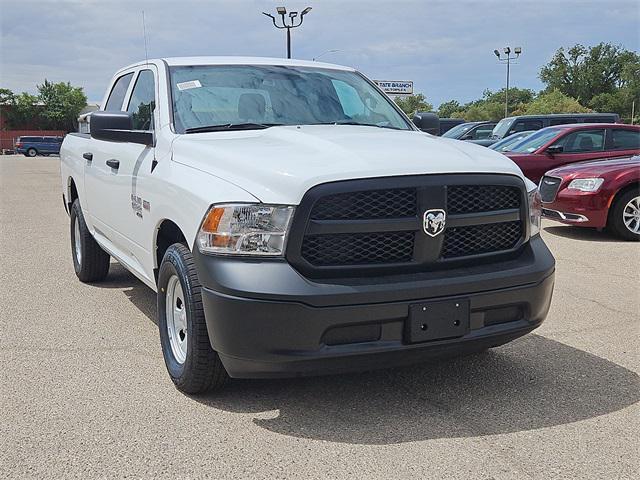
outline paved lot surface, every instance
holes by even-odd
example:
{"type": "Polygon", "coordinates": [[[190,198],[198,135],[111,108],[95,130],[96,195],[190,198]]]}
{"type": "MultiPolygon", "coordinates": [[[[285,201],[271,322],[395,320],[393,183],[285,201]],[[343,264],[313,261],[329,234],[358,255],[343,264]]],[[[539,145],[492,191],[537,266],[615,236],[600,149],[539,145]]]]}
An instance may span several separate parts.
{"type": "Polygon", "coordinates": [[[545,324],[536,333],[482,355],[374,373],[281,381],[234,381],[223,393],[196,398],[183,395],[173,387],[165,371],[156,330],[154,293],[115,263],[106,283],[86,286],[77,281],[72,268],[67,217],[61,205],[58,158],[0,157],[0,478],[66,478],[123,477],[146,478],[470,478],[493,479],[518,478],[639,478],[639,407],[640,245],[621,242],[596,232],[545,223],[544,236],[559,261],[553,307],[545,324]]]}

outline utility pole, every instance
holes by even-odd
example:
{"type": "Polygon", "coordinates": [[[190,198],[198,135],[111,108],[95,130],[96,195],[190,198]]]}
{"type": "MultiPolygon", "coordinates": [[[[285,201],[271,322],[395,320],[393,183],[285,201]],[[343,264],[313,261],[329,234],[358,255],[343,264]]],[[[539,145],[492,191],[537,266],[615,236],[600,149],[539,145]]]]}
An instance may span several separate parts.
{"type": "Polygon", "coordinates": [[[505,117],[508,117],[509,113],[509,106],[508,99],[510,79],[510,61],[518,58],[522,52],[522,47],[515,47],[513,51],[515,56],[511,56],[511,48],[508,46],[503,49],[504,57],[501,54],[497,48],[494,52],[500,62],[506,63],[506,79],[505,102],[505,117]]]}
{"type": "Polygon", "coordinates": [[[291,29],[299,27],[303,23],[304,17],[307,14],[312,10],[312,7],[307,7],[302,11],[298,18],[298,12],[293,11],[288,14],[289,21],[285,18],[287,11],[285,7],[277,7],[276,9],[277,15],[280,15],[281,19],[281,24],[278,24],[275,16],[265,12],[261,12],[266,16],[271,18],[274,26],[279,29],[286,29],[287,58],[291,59],[291,29]]]}

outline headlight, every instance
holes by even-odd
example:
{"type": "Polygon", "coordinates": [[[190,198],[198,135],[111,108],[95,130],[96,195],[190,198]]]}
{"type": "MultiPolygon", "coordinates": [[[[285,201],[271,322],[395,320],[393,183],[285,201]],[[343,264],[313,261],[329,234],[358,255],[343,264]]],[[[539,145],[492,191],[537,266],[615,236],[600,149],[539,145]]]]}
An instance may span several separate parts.
{"type": "Polygon", "coordinates": [[[541,198],[539,192],[537,188],[536,188],[528,192],[529,217],[530,221],[530,236],[532,237],[540,233],[541,221],[541,198]]]}
{"type": "Polygon", "coordinates": [[[604,178],[584,178],[582,179],[575,179],[570,182],[567,188],[570,190],[577,190],[585,192],[593,192],[597,191],[604,182],[604,178]]]}
{"type": "Polygon", "coordinates": [[[206,253],[245,255],[278,256],[283,255],[287,231],[294,211],[294,207],[257,204],[235,204],[233,205],[216,205],[211,207],[205,217],[197,237],[197,243],[201,252],[206,253]]]}

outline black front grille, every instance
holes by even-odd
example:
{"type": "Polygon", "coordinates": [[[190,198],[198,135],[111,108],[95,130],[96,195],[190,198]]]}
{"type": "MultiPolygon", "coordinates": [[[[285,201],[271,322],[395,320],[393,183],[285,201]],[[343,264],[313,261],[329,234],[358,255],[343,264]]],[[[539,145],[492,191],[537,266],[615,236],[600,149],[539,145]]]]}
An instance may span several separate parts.
{"type": "Polygon", "coordinates": [[[539,193],[540,193],[542,202],[549,203],[554,201],[562,181],[560,178],[544,176],[540,184],[540,188],[539,193]]]}
{"type": "Polygon", "coordinates": [[[416,188],[400,188],[398,189],[390,189],[341,193],[327,196],[316,202],[311,213],[311,218],[319,220],[366,219],[408,217],[416,215],[416,188]]]}
{"type": "Polygon", "coordinates": [[[445,239],[442,252],[442,258],[452,258],[482,254],[510,249],[516,246],[522,235],[521,221],[513,221],[500,223],[484,225],[475,225],[463,227],[450,228],[445,231],[445,239]]]}
{"type": "Polygon", "coordinates": [[[462,186],[450,186],[447,191],[447,211],[449,215],[458,214],[511,209],[520,208],[520,190],[516,187],[510,187],[490,185],[462,185],[462,186]]]}
{"type": "Polygon", "coordinates": [[[411,261],[413,253],[415,232],[389,232],[383,233],[345,234],[329,235],[311,235],[305,237],[302,247],[302,255],[311,264],[320,266],[333,265],[350,265],[400,263],[411,261]]]}
{"type": "Polygon", "coordinates": [[[464,261],[475,257],[514,251],[527,235],[524,221],[527,217],[524,184],[518,177],[499,175],[426,175],[422,176],[382,178],[329,183],[314,187],[306,194],[296,212],[287,249],[287,259],[302,272],[311,276],[335,275],[338,270],[347,274],[362,274],[368,271],[393,274],[421,271],[436,268],[449,262],[464,261]],[[426,233],[423,226],[425,211],[443,209],[447,214],[445,231],[432,237],[426,233]]]}

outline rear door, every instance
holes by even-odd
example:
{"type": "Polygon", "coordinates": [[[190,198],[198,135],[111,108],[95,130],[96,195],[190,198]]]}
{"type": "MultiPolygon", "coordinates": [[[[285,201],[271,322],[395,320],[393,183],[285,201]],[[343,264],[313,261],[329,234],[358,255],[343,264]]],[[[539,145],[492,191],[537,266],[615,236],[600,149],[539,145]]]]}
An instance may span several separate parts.
{"type": "Polygon", "coordinates": [[[640,128],[613,128],[608,129],[607,148],[605,153],[607,157],[616,157],[636,154],[640,153],[640,128]]]}

